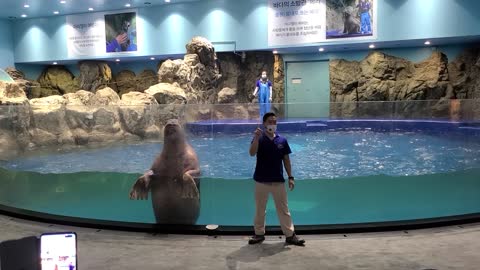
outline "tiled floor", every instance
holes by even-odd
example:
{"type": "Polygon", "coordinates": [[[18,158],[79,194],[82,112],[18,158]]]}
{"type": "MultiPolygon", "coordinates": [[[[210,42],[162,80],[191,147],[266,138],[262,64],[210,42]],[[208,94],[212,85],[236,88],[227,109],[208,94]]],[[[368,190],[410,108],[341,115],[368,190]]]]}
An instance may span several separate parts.
{"type": "Polygon", "coordinates": [[[283,240],[276,236],[271,236],[261,245],[251,246],[247,244],[247,236],[221,236],[216,238],[204,236],[164,235],[98,230],[94,229],[60,226],[15,219],[5,216],[0,216],[0,241],[20,238],[53,231],[74,231],[78,233],[79,270],[94,269],[263,269],[380,269],[384,270],[411,269],[415,270],[428,269],[449,269],[476,270],[480,268],[480,224],[438,228],[423,230],[363,234],[335,235],[303,235],[307,242],[305,247],[284,246],[283,240]]]}

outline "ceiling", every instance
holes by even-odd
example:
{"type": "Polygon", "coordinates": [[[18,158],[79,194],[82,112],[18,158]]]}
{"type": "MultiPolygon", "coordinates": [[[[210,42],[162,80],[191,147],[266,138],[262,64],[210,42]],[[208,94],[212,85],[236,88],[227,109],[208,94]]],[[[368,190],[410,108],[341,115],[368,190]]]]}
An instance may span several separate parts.
{"type": "MultiPolygon", "coordinates": [[[[168,3],[164,0],[63,0],[66,2],[61,4],[61,0],[0,0],[0,19],[23,20],[22,14],[28,15],[26,19],[30,18],[47,17],[83,13],[89,13],[88,8],[93,8],[95,12],[116,10],[132,8],[142,8],[151,6],[172,5],[179,3],[204,1],[208,0],[172,0],[168,3]],[[57,15],[52,12],[59,11],[57,15]],[[124,6],[128,3],[130,7],[124,6]],[[26,5],[30,6],[28,8],[24,7],[26,5]]],[[[416,47],[423,46],[424,40],[407,40],[383,42],[373,41],[345,43],[340,44],[336,43],[320,43],[315,45],[303,46],[289,46],[267,49],[264,50],[276,50],[281,54],[318,53],[318,49],[323,46],[325,53],[364,50],[368,49],[369,43],[375,43],[376,49],[391,48],[416,47]]],[[[438,46],[453,44],[476,43],[480,42],[480,36],[470,36],[468,37],[450,37],[430,39],[431,43],[430,47],[434,48],[438,46]]],[[[128,59],[132,61],[138,60],[135,56],[128,59]]],[[[246,0],[231,0],[234,1],[248,1],[246,0]]],[[[249,0],[252,1],[266,1],[264,0],[249,0]]],[[[113,57],[112,61],[116,60],[113,57]]]]}
{"type": "Polygon", "coordinates": [[[95,11],[106,11],[124,9],[128,8],[125,4],[130,4],[130,8],[137,8],[162,5],[173,4],[183,2],[195,2],[201,0],[172,0],[168,3],[164,0],[64,0],[62,4],[60,0],[0,0],[0,19],[22,19],[23,14],[30,18],[65,15],[92,12],[87,9],[91,8],[95,11]],[[54,14],[54,11],[58,11],[58,14],[54,14]],[[30,7],[23,7],[27,5],[30,7]]]}

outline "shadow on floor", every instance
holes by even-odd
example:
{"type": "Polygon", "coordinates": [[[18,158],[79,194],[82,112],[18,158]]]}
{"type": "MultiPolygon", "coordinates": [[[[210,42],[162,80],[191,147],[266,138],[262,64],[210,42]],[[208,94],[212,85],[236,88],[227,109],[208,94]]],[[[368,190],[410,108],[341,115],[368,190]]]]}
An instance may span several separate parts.
{"type": "Polygon", "coordinates": [[[286,246],[284,242],[279,243],[265,243],[254,245],[250,245],[248,244],[242,247],[238,250],[233,252],[226,256],[226,265],[229,270],[234,270],[238,269],[238,263],[241,262],[247,263],[251,263],[259,261],[262,257],[266,257],[273,256],[282,252],[290,250],[290,247],[286,246]]]}

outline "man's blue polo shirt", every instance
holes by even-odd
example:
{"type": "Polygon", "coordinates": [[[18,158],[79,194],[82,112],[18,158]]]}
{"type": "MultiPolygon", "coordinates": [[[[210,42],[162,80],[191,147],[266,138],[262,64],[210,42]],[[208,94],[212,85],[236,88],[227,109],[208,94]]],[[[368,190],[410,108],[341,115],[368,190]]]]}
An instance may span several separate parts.
{"type": "Polygon", "coordinates": [[[283,160],[284,156],[291,153],[291,150],[287,141],[287,139],[277,134],[275,136],[273,140],[272,140],[264,133],[259,139],[259,144],[257,154],[256,153],[257,159],[256,166],[253,179],[259,182],[284,182],[285,180],[283,176],[283,160]]]}

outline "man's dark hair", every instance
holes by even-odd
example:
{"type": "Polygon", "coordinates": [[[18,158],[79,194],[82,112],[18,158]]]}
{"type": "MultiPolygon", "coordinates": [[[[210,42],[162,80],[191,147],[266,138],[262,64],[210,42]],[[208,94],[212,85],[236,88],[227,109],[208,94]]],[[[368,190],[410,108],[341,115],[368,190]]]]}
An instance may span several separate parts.
{"type": "Polygon", "coordinates": [[[275,113],[271,112],[266,113],[263,117],[263,122],[265,123],[268,118],[268,117],[275,116],[276,116],[275,113]]]}

